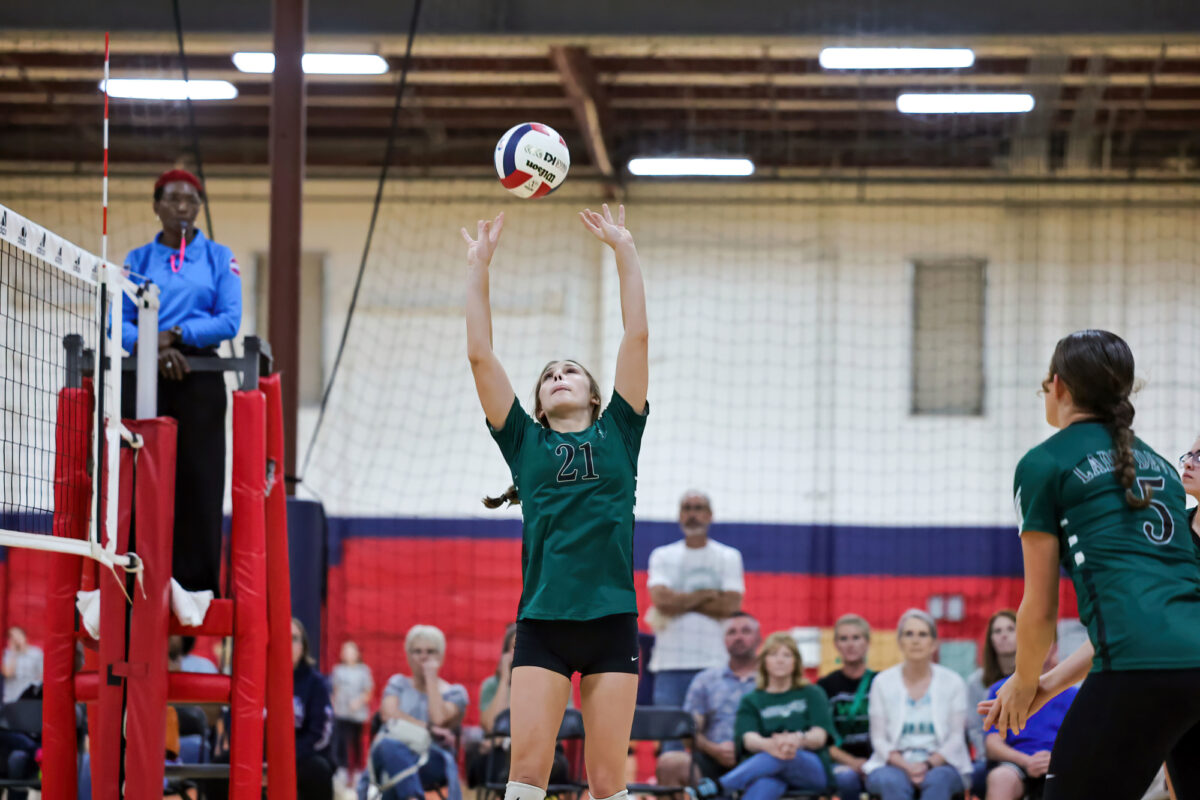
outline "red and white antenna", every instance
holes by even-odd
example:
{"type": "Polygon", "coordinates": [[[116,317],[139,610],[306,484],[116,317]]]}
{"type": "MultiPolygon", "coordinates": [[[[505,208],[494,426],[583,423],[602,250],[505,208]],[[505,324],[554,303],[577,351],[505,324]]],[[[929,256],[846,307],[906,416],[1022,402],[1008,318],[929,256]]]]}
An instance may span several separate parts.
{"type": "Polygon", "coordinates": [[[108,205],[109,146],[109,95],[110,57],[109,34],[106,30],[105,37],[104,62],[104,105],[103,128],[103,165],[102,188],[102,222],[101,259],[107,263],[107,250],[108,238],[107,227],[108,205]]]}

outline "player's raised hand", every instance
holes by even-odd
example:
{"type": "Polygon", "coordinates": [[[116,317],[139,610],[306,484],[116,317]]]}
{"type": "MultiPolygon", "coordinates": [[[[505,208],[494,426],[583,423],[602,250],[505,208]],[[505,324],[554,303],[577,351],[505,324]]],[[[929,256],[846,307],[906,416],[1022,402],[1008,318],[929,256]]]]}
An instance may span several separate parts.
{"type": "Polygon", "coordinates": [[[615,220],[607,204],[602,204],[602,213],[586,209],[580,212],[580,217],[584,225],[601,241],[615,249],[620,246],[634,244],[632,235],[625,226],[625,211],[623,205],[619,205],[615,220]]]}
{"type": "Polygon", "coordinates": [[[471,237],[465,227],[460,229],[461,234],[468,246],[467,259],[470,266],[486,269],[489,265],[497,246],[504,222],[504,213],[500,212],[493,220],[478,220],[477,225],[477,234],[475,238],[471,237]]]}

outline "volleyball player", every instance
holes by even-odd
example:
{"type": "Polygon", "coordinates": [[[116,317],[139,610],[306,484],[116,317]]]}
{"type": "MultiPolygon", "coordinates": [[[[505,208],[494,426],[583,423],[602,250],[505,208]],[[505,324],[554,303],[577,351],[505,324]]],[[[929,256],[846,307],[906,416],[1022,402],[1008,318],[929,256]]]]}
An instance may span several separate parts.
{"type": "Polygon", "coordinates": [[[1087,676],[1057,735],[1046,779],[1044,800],[1140,798],[1165,758],[1179,798],[1200,798],[1200,565],[1188,534],[1183,487],[1174,467],[1132,433],[1134,358],[1124,340],[1106,331],[1084,330],[1058,341],[1044,385],[1046,420],[1060,431],[1027,453],[1016,468],[1015,488],[1025,569],[1024,596],[1017,616],[1017,668],[989,709],[984,727],[1020,731],[1031,713],[1068,686],[1087,676]],[[1060,563],[1072,578],[1090,641],[1039,680],[1039,670],[1055,636],[1060,563]]]}
{"type": "Polygon", "coordinates": [[[535,386],[533,419],[522,407],[492,347],[488,269],[503,227],[503,215],[479,223],[474,240],[462,229],[468,248],[467,335],[468,354],[478,393],[491,432],[511,470],[514,485],[500,497],[484,500],[489,507],[520,501],[523,515],[522,580],[510,692],[512,730],[509,779],[504,800],[544,800],[554,755],[556,737],[571,689],[571,675],[581,673],[581,709],[586,733],[584,753],[591,797],[606,800],[625,800],[624,772],[638,683],[637,613],[632,560],[633,511],[638,453],[648,408],[647,317],[639,258],[620,206],[615,221],[606,204],[600,214],[587,209],[580,214],[584,227],[614,251],[619,281],[624,333],[618,352],[612,399],[602,413],[599,386],[588,371],[575,360],[552,361],[543,368],[535,386]]]}

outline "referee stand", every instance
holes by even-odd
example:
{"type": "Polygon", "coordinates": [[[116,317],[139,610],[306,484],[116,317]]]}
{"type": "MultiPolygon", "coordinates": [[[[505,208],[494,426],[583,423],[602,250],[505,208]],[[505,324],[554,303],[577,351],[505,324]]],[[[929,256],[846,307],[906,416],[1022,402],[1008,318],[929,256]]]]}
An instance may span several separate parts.
{"type": "MultiPolygon", "coordinates": [[[[135,444],[121,447],[117,548],[123,553],[135,548],[143,563],[141,574],[109,572],[78,556],[53,554],[46,614],[43,797],[47,800],[76,800],[79,791],[75,703],[88,704],[93,799],[110,800],[162,797],[164,778],[228,778],[230,800],[257,800],[262,796],[264,751],[271,800],[295,800],[296,788],[292,686],[290,583],[288,563],[283,421],[279,374],[271,374],[270,347],[255,337],[246,337],[242,358],[190,358],[192,371],[241,373],[241,388],[233,393],[233,448],[230,598],[214,599],[202,624],[186,628],[171,614],[170,599],[174,522],[176,420],[157,416],[157,289],[143,287],[136,299],[140,307],[138,357],[127,359],[124,368],[137,370],[139,419],[123,421],[135,444]],[[211,703],[231,706],[230,764],[165,766],[165,718],[169,703],[211,703]],[[234,637],[232,675],[167,672],[167,640],[172,635],[234,637]],[[100,641],[91,638],[74,613],[77,590],[100,589],[100,641]],[[82,667],[77,667],[76,647],[81,640],[86,650],[82,667]]],[[[74,436],[79,441],[59,442],[55,475],[89,475],[91,440],[85,424],[93,391],[91,353],[82,349],[82,337],[67,336],[67,381],[58,398],[60,425],[60,437],[74,436]]],[[[54,535],[87,538],[90,478],[81,482],[56,481],[54,535]]]]}

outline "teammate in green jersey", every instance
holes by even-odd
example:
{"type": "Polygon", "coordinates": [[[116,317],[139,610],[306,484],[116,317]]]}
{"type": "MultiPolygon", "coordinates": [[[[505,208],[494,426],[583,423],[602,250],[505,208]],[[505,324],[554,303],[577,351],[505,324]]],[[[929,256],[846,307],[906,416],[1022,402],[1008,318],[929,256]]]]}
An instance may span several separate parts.
{"type": "Polygon", "coordinates": [[[533,419],[523,410],[493,349],[489,292],[489,266],[503,228],[503,215],[478,223],[476,238],[461,232],[468,245],[467,318],[468,356],[488,426],[512,472],[513,485],[501,498],[484,500],[492,508],[505,500],[521,503],[523,520],[522,563],[523,582],[510,687],[511,728],[510,773],[504,800],[544,800],[553,759],[556,735],[570,694],[572,673],[581,672],[581,710],[587,735],[584,750],[590,794],[600,800],[626,800],[624,772],[638,684],[637,612],[632,559],[633,513],[637,460],[648,407],[647,317],[641,268],[632,235],[625,226],[623,205],[614,217],[606,204],[600,214],[587,209],[579,214],[586,229],[614,251],[619,281],[624,334],[618,351],[611,403],[601,412],[600,388],[584,367],[572,360],[552,361],[542,370],[535,391],[533,419]]]}
{"type": "Polygon", "coordinates": [[[1058,341],[1043,388],[1047,423],[1061,430],[1026,454],[1016,470],[1015,492],[1024,558],[1025,588],[1017,619],[1017,670],[987,709],[985,728],[1020,731],[1030,715],[1058,692],[1086,677],[1057,735],[1045,784],[1044,800],[1095,798],[1118,800],[1140,798],[1164,759],[1179,797],[1200,798],[1200,563],[1189,537],[1181,479],[1170,463],[1137,439],[1132,432],[1134,361],[1126,342],[1110,332],[1086,329],[1058,341]],[[1055,635],[1060,563],[1073,580],[1089,642],[1040,679],[1039,670],[1055,635]]]}

